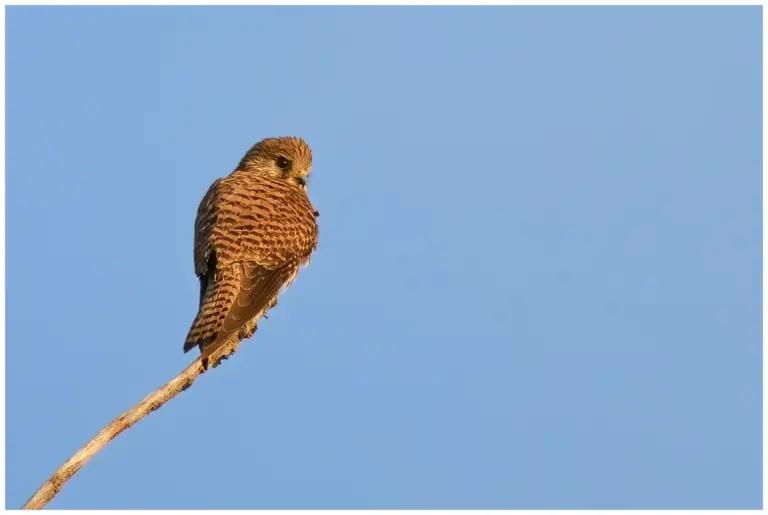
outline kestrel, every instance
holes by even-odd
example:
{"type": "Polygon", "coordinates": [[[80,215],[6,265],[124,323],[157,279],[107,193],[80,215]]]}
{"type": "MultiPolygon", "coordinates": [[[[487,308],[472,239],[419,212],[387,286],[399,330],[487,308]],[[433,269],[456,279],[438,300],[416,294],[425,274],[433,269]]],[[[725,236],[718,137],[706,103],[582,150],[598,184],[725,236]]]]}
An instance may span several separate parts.
{"type": "Polygon", "coordinates": [[[242,340],[254,335],[259,318],[277,304],[278,295],[294,281],[301,266],[308,264],[318,242],[317,213],[307,195],[307,180],[312,164],[312,151],[303,139],[295,137],[266,138],[249,149],[231,175],[214,181],[200,203],[195,221],[194,250],[195,271],[200,281],[200,307],[184,344],[184,353],[195,347],[200,347],[204,369],[216,365],[236,350],[242,340]]]}

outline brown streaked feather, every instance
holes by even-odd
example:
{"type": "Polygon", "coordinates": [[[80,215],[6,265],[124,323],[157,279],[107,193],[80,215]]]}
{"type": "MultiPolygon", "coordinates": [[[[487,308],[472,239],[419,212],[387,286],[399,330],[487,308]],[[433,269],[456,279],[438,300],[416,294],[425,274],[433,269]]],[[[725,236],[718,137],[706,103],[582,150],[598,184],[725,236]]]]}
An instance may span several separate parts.
{"type": "MultiPolygon", "coordinates": [[[[194,242],[194,257],[195,273],[202,279],[207,277],[209,257],[213,248],[211,238],[211,233],[217,220],[218,209],[216,207],[219,200],[220,185],[223,179],[216,179],[209,188],[199,205],[195,221],[194,242]]],[[[211,272],[215,272],[215,268],[211,272]]]]}
{"type": "Polygon", "coordinates": [[[224,269],[216,271],[209,271],[209,280],[197,315],[190,329],[184,344],[184,353],[197,346],[203,347],[214,340],[219,332],[221,324],[240,291],[241,281],[241,273],[238,265],[233,265],[224,269]]]}

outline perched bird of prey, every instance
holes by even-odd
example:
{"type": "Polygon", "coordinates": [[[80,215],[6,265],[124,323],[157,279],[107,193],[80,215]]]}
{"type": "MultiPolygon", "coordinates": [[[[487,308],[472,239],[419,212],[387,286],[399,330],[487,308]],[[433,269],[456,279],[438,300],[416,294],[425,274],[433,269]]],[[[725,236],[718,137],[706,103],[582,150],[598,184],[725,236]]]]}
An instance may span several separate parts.
{"type": "Polygon", "coordinates": [[[279,293],[290,285],[297,276],[300,266],[307,265],[318,242],[317,213],[306,194],[308,177],[312,164],[312,151],[304,140],[296,137],[265,138],[249,150],[231,174],[214,182],[200,203],[195,221],[194,250],[195,271],[200,281],[200,307],[184,344],[184,352],[199,346],[203,360],[203,367],[215,366],[237,349],[241,341],[254,335],[259,318],[276,305],[279,293]]]}

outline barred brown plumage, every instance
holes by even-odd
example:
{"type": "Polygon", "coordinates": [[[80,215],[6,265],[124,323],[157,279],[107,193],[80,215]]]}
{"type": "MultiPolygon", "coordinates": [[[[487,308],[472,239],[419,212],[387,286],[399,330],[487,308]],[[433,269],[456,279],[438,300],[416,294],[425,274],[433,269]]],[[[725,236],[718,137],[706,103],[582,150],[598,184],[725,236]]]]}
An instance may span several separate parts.
{"type": "Polygon", "coordinates": [[[214,182],[200,203],[195,223],[194,260],[196,273],[201,283],[200,306],[184,345],[184,352],[199,346],[206,366],[213,366],[236,350],[241,340],[253,335],[259,318],[275,305],[280,291],[291,284],[302,265],[307,265],[318,242],[317,214],[306,193],[306,180],[312,165],[312,151],[303,139],[293,137],[267,138],[256,144],[247,152],[234,172],[214,182]]]}

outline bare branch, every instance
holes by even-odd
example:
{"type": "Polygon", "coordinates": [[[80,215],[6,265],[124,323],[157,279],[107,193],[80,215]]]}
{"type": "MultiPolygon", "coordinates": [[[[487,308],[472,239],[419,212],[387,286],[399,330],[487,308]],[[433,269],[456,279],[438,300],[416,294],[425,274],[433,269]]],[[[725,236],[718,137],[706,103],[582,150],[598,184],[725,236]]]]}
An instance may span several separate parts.
{"type": "Polygon", "coordinates": [[[145,397],[142,401],[126,412],[118,417],[105,427],[91,440],[71,457],[43,484],[21,509],[42,509],[56,496],[66,482],[72,477],[96,454],[118,435],[135,424],[183,391],[190,387],[195,380],[205,371],[199,357],[169,382],[154,392],[145,397]]]}

